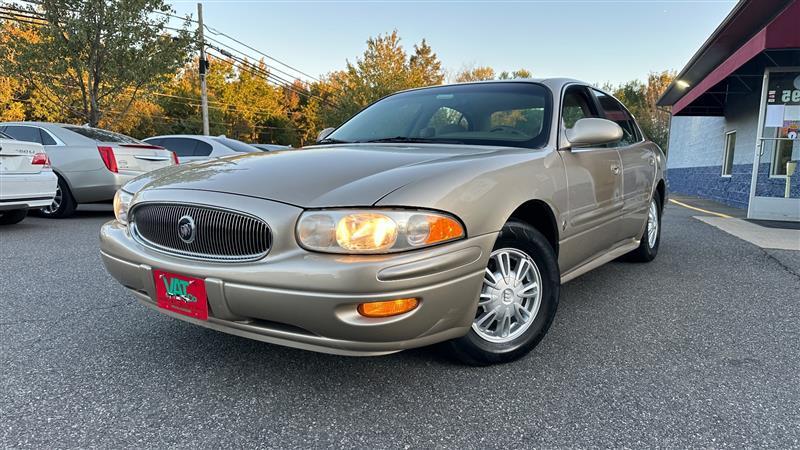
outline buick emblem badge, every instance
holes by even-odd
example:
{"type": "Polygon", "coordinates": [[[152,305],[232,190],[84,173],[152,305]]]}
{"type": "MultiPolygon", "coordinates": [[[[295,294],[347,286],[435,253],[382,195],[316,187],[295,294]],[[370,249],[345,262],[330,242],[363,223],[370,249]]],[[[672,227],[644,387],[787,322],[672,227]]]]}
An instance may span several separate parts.
{"type": "Polygon", "coordinates": [[[196,235],[196,228],[194,220],[191,216],[187,215],[183,215],[178,221],[178,236],[184,243],[188,244],[192,243],[195,239],[196,235]]]}

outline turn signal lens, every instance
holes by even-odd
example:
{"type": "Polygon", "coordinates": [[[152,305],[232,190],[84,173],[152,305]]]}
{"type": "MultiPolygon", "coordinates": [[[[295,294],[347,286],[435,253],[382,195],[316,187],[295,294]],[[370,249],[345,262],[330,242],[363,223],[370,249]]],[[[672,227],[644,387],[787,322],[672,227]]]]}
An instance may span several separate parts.
{"type": "Polygon", "coordinates": [[[309,250],[332,253],[353,254],[374,254],[398,252],[419,248],[463,238],[467,235],[458,219],[442,213],[413,210],[322,210],[305,212],[297,222],[296,235],[299,244],[309,250]]]}
{"type": "Polygon", "coordinates": [[[373,318],[387,317],[402,314],[410,311],[416,308],[419,303],[417,298],[405,298],[395,300],[375,302],[363,303],[358,305],[358,312],[363,316],[373,318]]]}
{"type": "Polygon", "coordinates": [[[429,245],[462,237],[464,235],[463,228],[459,222],[449,217],[444,216],[422,215],[415,215],[410,218],[407,226],[409,233],[407,237],[409,244],[416,246],[427,244],[429,245]],[[414,229],[414,234],[410,231],[414,229]]]}
{"type": "Polygon", "coordinates": [[[397,238],[397,224],[386,215],[374,213],[363,213],[361,214],[351,214],[340,219],[336,228],[336,239],[339,246],[345,250],[368,251],[380,251],[390,248],[395,242],[397,238]]]}

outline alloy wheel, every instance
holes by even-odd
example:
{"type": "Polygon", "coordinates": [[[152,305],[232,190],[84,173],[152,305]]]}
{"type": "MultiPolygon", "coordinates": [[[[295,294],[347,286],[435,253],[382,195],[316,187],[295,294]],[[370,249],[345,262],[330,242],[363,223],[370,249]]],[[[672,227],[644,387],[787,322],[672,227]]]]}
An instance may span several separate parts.
{"type": "Polygon", "coordinates": [[[655,247],[658,236],[659,227],[658,212],[658,208],[657,203],[655,199],[652,199],[650,205],[648,215],[647,232],[648,244],[651,249],[655,247]]]}
{"type": "Polygon", "coordinates": [[[48,206],[42,208],[41,211],[47,215],[51,215],[55,213],[60,207],[63,200],[63,196],[62,191],[59,184],[57,185],[55,195],[52,203],[48,206]]]}
{"type": "Polygon", "coordinates": [[[478,336],[487,341],[495,343],[504,343],[512,341],[524,333],[534,321],[541,305],[542,295],[542,281],[539,269],[532,258],[519,250],[511,248],[502,248],[492,252],[485,275],[476,314],[472,328],[478,336]]]}

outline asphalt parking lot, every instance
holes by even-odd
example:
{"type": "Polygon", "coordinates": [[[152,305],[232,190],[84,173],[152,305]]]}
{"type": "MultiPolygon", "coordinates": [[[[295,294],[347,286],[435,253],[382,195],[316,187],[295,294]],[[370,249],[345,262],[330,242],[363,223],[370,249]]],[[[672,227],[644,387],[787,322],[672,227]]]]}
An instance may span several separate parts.
{"type": "Polygon", "coordinates": [[[138,304],[105,272],[98,254],[98,226],[113,215],[104,205],[60,221],[29,218],[17,226],[0,229],[0,447],[208,447],[231,446],[298,447],[798,447],[800,441],[800,252],[763,250],[690,217],[697,213],[669,205],[659,257],[651,264],[611,263],[564,286],[556,320],[542,344],[528,357],[511,364],[484,369],[454,364],[439,348],[426,348],[378,358],[349,358],[293,350],[222,334],[164,317],[138,304]]]}

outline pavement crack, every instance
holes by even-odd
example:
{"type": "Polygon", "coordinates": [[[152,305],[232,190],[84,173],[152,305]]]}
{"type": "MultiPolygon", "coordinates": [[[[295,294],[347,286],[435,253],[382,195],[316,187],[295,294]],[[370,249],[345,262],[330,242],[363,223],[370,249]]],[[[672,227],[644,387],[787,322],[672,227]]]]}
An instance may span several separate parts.
{"type": "Polygon", "coordinates": [[[787,265],[767,250],[759,247],[762,252],[771,260],[778,264],[783,270],[787,272],[791,275],[796,279],[800,281],[800,273],[796,272],[793,268],[787,265]]]}

